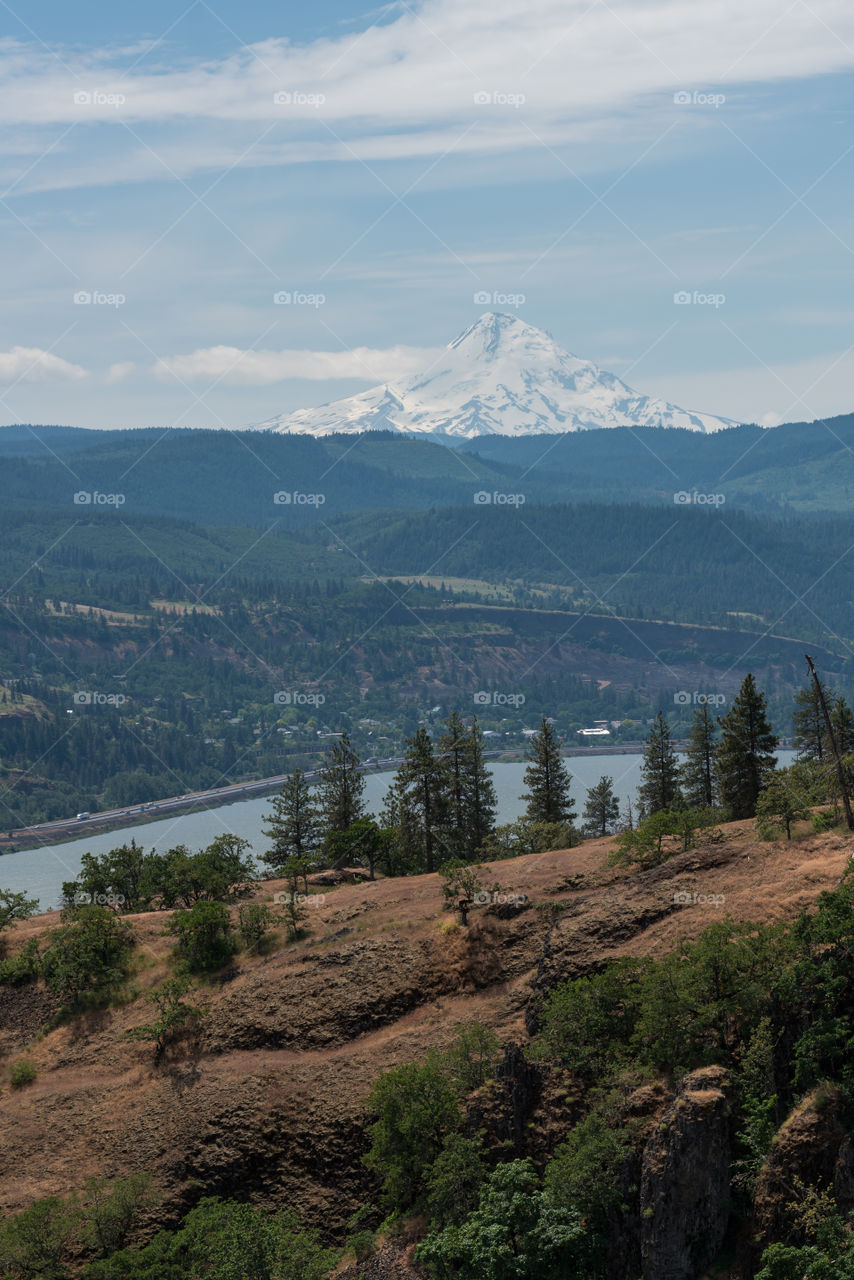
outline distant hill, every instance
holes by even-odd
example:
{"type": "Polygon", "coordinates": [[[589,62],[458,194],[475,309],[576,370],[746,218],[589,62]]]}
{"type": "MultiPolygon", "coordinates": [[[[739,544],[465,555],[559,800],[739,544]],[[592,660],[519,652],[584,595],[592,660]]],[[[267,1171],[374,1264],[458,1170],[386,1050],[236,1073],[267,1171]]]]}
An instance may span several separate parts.
{"type": "Polygon", "coordinates": [[[473,505],[477,493],[521,494],[526,504],[580,501],[635,502],[673,506],[675,494],[722,494],[725,506],[781,514],[848,513],[854,498],[854,414],[821,422],[789,424],[770,430],[748,425],[712,434],[641,427],[511,439],[482,436],[451,450],[430,439],[376,431],[355,436],[331,435],[322,439],[257,432],[171,430],[93,431],[59,427],[23,426],[0,428],[3,507],[73,509],[76,491],[123,494],[123,513],[168,515],[201,523],[264,526],[276,519],[285,529],[304,527],[339,514],[370,510],[410,510],[473,505]],[[290,502],[275,502],[276,493],[290,495],[290,502]],[[320,495],[310,501],[296,495],[320,495]]]}

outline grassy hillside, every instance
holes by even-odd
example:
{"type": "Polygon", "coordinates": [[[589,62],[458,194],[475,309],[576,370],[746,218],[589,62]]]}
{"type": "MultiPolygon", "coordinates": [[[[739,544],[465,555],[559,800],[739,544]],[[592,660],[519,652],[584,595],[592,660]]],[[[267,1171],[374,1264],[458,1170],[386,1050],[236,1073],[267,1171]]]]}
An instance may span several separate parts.
{"type": "MultiPolygon", "coordinates": [[[[384,1215],[378,1178],[362,1162],[376,1110],[370,1087],[383,1072],[453,1048],[461,1025],[477,1024],[497,1040],[484,1061],[482,1083],[461,1088],[459,1107],[464,1132],[482,1131],[487,1164],[530,1157],[539,1172],[560,1157],[580,1203],[624,1169],[626,1184],[610,1219],[611,1260],[568,1275],[633,1277],[669,1248],[691,1255],[698,1213],[723,1255],[716,1276],[755,1275],[758,1250],[775,1239],[798,1242],[798,1230],[785,1215],[786,1187],[802,1173],[819,1180],[836,1157],[847,1131],[837,1094],[812,1111],[808,1085],[782,1096],[791,1063],[780,1057],[777,1169],[781,1185],[761,1173],[748,1190],[736,1179],[729,1195],[729,1134],[746,1124],[734,1050],[740,1018],[758,1020],[756,983],[733,998],[735,978],[749,983],[739,925],[782,929],[839,884],[851,844],[836,831],[815,835],[802,823],[791,842],[758,844],[751,823],[725,826],[722,836],[645,871],[619,871],[608,864],[610,841],[588,841],[582,848],[495,863],[485,875],[523,903],[521,907],[481,906],[464,929],[445,912],[438,876],[422,876],[326,889],[310,910],[304,937],[289,942],[279,933],[258,957],[242,951],[226,969],[199,980],[191,998],[207,1011],[154,1065],[151,1045],[123,1038],[151,1017],[147,996],[174,970],[166,911],[126,918],[135,940],[127,976],[113,1002],[57,1018],[57,1002],[40,982],[0,988],[2,1070],[25,1057],[33,1066],[33,1081],[0,1094],[0,1140],[8,1156],[0,1175],[0,1203],[8,1214],[46,1196],[68,1197],[92,1174],[117,1179],[143,1169],[153,1175],[158,1198],[135,1238],[145,1240],[208,1194],[250,1200],[268,1211],[287,1204],[329,1241],[343,1243],[353,1211],[366,1204],[363,1225],[374,1229],[384,1215]],[[606,1107],[582,1057],[572,1066],[554,1055],[562,1024],[544,1021],[544,1002],[618,962],[628,966],[679,959],[711,926],[712,950],[731,932],[739,959],[718,970],[718,1001],[735,1000],[729,1023],[704,1004],[680,1044],[686,1079],[671,1070],[664,1039],[660,1068],[627,1066],[606,1107]],[[798,1142],[787,1138],[806,1115],[798,1142]]],[[[403,1277],[418,1275],[394,1240],[349,1275],[379,1278],[394,1257],[403,1277]]],[[[13,929],[12,954],[32,940],[42,946],[57,917],[39,917],[13,929]]],[[[777,934],[775,977],[782,998],[793,998],[779,974],[788,951],[777,934]]],[[[822,1010],[806,995],[798,1035],[822,1010]]],[[[603,1020],[599,1048],[606,1056],[620,1047],[603,1020]]],[[[255,900],[269,903],[283,881],[259,885],[255,900]]],[[[589,1027],[577,1023],[575,1043],[586,1046],[589,1027]]],[[[710,975],[696,967],[697,997],[710,975]]],[[[756,948],[751,962],[758,974],[765,952],[756,948]]]]}

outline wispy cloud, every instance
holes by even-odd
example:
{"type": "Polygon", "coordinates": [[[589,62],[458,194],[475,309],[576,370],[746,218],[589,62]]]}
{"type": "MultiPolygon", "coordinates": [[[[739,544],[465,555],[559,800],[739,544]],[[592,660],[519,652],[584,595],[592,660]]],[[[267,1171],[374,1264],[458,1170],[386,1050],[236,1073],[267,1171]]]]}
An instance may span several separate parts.
{"type": "Polygon", "coordinates": [[[431,0],[401,7],[394,19],[361,31],[299,45],[278,37],[243,47],[227,57],[174,66],[114,51],[48,50],[8,40],[0,44],[0,118],[15,128],[77,125],[48,165],[40,164],[22,181],[25,188],[75,181],[68,159],[78,160],[92,137],[104,148],[103,124],[113,124],[121,163],[99,173],[97,166],[75,165],[79,182],[134,180],[155,162],[151,155],[139,170],[144,151],[121,126],[169,126],[169,134],[145,140],[180,173],[224,165],[245,152],[247,137],[272,121],[278,129],[240,162],[253,166],[317,160],[377,159],[442,153],[465,126],[475,125],[458,146],[470,153],[559,145],[605,125],[614,133],[642,129],[650,117],[674,110],[673,93],[713,85],[734,94],[743,86],[845,70],[854,63],[854,9],[844,0],[815,0],[781,7],[780,0],[723,0],[702,7],[691,0],[615,0],[610,4],[572,0],[496,0],[486,8],[477,0],[431,0]]]}
{"type": "Polygon", "coordinates": [[[164,380],[176,378],[183,382],[221,382],[227,385],[263,386],[291,379],[304,379],[312,381],[361,380],[378,383],[395,380],[418,372],[436,358],[435,349],[398,346],[382,350],[362,347],[333,352],[312,350],[254,350],[221,345],[197,350],[189,354],[164,357],[154,367],[155,376],[164,380]]]}

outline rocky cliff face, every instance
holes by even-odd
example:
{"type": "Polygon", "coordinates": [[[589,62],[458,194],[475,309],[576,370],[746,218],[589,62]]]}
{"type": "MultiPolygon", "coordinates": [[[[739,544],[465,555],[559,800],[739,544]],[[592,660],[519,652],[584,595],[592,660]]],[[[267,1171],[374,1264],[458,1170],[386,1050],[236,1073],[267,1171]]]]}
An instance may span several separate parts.
{"type": "Polygon", "coordinates": [[[726,1233],[729,1210],[730,1153],[728,1107],[724,1089],[725,1072],[719,1067],[708,1067],[690,1073],[648,1143],[643,1156],[640,1194],[642,1274],[645,1280],[695,1280],[719,1253],[726,1233]]]}

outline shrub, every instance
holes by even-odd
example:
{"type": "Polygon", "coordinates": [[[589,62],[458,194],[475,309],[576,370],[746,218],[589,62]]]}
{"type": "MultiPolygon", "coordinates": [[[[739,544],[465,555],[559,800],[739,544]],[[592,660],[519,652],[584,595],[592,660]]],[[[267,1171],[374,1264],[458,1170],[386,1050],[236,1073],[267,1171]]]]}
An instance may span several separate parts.
{"type": "Polygon", "coordinates": [[[37,1073],[36,1067],[29,1059],[21,1058],[12,1064],[10,1071],[10,1083],[13,1088],[21,1088],[31,1083],[35,1080],[37,1073]]]}
{"type": "Polygon", "coordinates": [[[431,1225],[441,1227],[462,1222],[477,1205],[481,1188],[487,1174],[484,1149],[481,1137],[467,1138],[458,1133],[451,1133],[426,1176],[427,1204],[431,1225]]]}
{"type": "Polygon", "coordinates": [[[617,838],[615,848],[609,858],[611,865],[624,865],[639,864],[645,867],[658,865],[679,851],[684,851],[694,845],[698,831],[708,831],[713,835],[716,822],[720,820],[721,813],[712,808],[667,810],[650,814],[636,828],[625,831],[617,838]]]}
{"type": "Polygon", "coordinates": [[[429,1264],[439,1276],[452,1275],[461,1280],[582,1280],[591,1277],[589,1242],[577,1211],[553,1206],[542,1191],[530,1160],[514,1160],[498,1167],[486,1182],[478,1206],[461,1225],[450,1225],[441,1232],[432,1234],[416,1249],[416,1258],[429,1264]]]}
{"type": "Polygon", "coordinates": [[[126,956],[134,941],[130,929],[109,910],[102,906],[83,906],[74,912],[70,921],[49,933],[47,946],[41,958],[41,971],[49,988],[60,996],[64,1004],[76,1007],[84,998],[110,991],[126,976],[126,956]]]}
{"type": "Polygon", "coordinates": [[[167,932],[176,936],[179,958],[189,971],[205,972],[221,968],[233,956],[235,945],[229,913],[223,903],[199,899],[191,909],[176,911],[167,927],[167,932]]]}
{"type": "Polygon", "coordinates": [[[619,1099],[616,1093],[609,1093],[596,1098],[590,1111],[574,1128],[565,1142],[558,1146],[546,1169],[545,1186],[552,1202],[579,1210],[594,1229],[604,1234],[607,1224],[607,1213],[621,1207],[620,1172],[632,1149],[633,1124],[625,1125],[620,1110],[619,1099]]]}
{"type": "Polygon", "coordinates": [[[457,1038],[443,1059],[456,1086],[461,1094],[471,1093],[493,1077],[500,1055],[499,1039],[483,1024],[474,1020],[460,1025],[456,1028],[457,1038]]]}
{"type": "Polygon", "coordinates": [[[0,984],[17,985],[34,980],[39,975],[40,957],[39,947],[37,938],[30,938],[16,954],[0,962],[0,984]]]}
{"type": "Polygon", "coordinates": [[[773,772],[759,795],[756,806],[757,830],[763,839],[774,839],[779,833],[784,832],[787,840],[791,840],[791,828],[793,823],[810,817],[810,795],[804,792],[791,770],[786,769],[773,772]]]}
{"type": "Polygon", "coordinates": [[[267,940],[275,919],[274,914],[269,907],[263,904],[251,903],[240,906],[238,914],[238,929],[244,945],[250,954],[259,954],[267,940]]]}
{"type": "Polygon", "coordinates": [[[468,913],[483,894],[483,887],[480,876],[484,868],[478,865],[467,864],[458,859],[451,859],[440,868],[443,896],[447,907],[456,909],[459,914],[461,925],[466,926],[468,919],[468,913]]]}
{"type": "Polygon", "coordinates": [[[354,1255],[356,1262],[361,1262],[372,1256],[376,1251],[376,1241],[374,1233],[369,1230],[363,1229],[348,1237],[347,1242],[347,1249],[354,1255]]]}
{"type": "Polygon", "coordinates": [[[515,822],[497,827],[485,840],[479,852],[484,861],[491,861],[579,846],[583,835],[569,822],[541,822],[522,818],[515,822]]]}
{"type": "Polygon", "coordinates": [[[85,1247],[105,1257],[112,1254],[123,1246],[143,1211],[157,1202],[150,1173],[136,1172],[125,1178],[111,1181],[103,1177],[93,1177],[86,1180],[80,1212],[80,1236],[85,1247]]]}
{"type": "Polygon", "coordinates": [[[431,1057],[424,1064],[408,1064],[393,1068],[375,1082],[370,1093],[369,1108],[379,1117],[369,1129],[372,1144],[363,1161],[381,1178],[384,1200],[390,1209],[402,1212],[421,1206],[425,1200],[427,1173],[442,1149],[446,1136],[460,1125],[461,1114],[456,1092],[435,1058],[431,1057]]]}
{"type": "Polygon", "coordinates": [[[4,1279],[8,1276],[17,1280],[63,1280],[69,1273],[64,1262],[78,1226],[75,1207],[54,1196],[33,1202],[26,1210],[6,1219],[0,1226],[0,1256],[4,1279]]]}
{"type": "Polygon", "coordinates": [[[25,893],[0,889],[0,933],[11,925],[15,921],[27,919],[37,911],[39,905],[37,900],[28,898],[25,893]]]}
{"type": "Polygon", "coordinates": [[[200,1018],[203,1013],[202,1009],[184,1002],[183,997],[193,985],[184,977],[176,977],[165,982],[148,996],[148,1001],[156,1006],[157,1016],[153,1022],[135,1027],[125,1033],[125,1038],[132,1040],[146,1040],[154,1043],[154,1065],[159,1062],[167,1046],[175,1036],[200,1018]]]}

